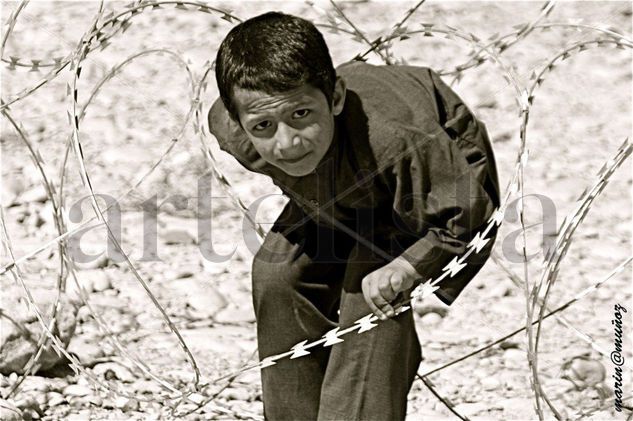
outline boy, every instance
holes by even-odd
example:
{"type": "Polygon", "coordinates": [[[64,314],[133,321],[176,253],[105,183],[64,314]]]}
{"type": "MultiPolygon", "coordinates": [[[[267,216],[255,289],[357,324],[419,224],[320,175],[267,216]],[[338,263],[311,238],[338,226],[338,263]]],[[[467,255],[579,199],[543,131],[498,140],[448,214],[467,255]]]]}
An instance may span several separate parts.
{"type": "MultiPolygon", "coordinates": [[[[334,70],[329,52],[320,32],[307,20],[279,13],[265,13],[234,27],[219,47],[216,63],[216,75],[220,96],[209,111],[209,127],[223,149],[231,154],[247,169],[270,176],[290,199],[254,258],[252,270],[253,293],[260,358],[283,352],[304,339],[315,340],[336,326],[346,327],[372,311],[383,320],[376,328],[358,335],[348,334],[343,342],[330,347],[314,348],[309,357],[282,360],[262,370],[264,412],[267,419],[318,420],[392,420],[405,419],[407,396],[422,356],[411,311],[394,316],[394,305],[423,280],[437,277],[448,262],[466,252],[466,245],[488,220],[499,203],[498,181],[492,151],[484,125],[475,119],[459,98],[428,68],[405,66],[375,66],[359,62],[346,63],[334,70]]],[[[487,245],[461,272],[439,284],[435,294],[450,306],[489,256],[496,231],[487,245]]]]}

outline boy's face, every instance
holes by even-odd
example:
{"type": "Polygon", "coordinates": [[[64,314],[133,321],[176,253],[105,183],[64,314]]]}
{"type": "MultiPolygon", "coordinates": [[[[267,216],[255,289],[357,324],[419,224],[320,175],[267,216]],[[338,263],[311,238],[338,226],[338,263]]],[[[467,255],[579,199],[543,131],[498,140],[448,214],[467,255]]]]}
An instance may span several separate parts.
{"type": "Polygon", "coordinates": [[[342,112],[345,95],[345,85],[339,77],[336,84],[332,107],[329,107],[325,96],[319,89],[307,84],[294,90],[278,94],[270,94],[260,91],[254,91],[236,88],[233,94],[233,100],[236,106],[242,127],[258,152],[264,160],[292,176],[304,176],[314,171],[332,143],[334,132],[334,116],[342,112]]]}

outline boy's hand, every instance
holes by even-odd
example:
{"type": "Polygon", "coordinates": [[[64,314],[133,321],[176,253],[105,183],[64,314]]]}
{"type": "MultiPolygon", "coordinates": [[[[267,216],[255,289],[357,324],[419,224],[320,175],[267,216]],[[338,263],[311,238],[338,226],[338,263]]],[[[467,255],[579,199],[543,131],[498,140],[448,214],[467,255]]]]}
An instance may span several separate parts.
{"type": "Polygon", "coordinates": [[[381,268],[376,270],[365,277],[362,281],[362,289],[365,300],[374,314],[382,320],[384,320],[394,315],[394,310],[390,302],[394,300],[400,292],[405,291],[413,286],[415,280],[422,277],[408,261],[401,257],[398,257],[381,268]]]}

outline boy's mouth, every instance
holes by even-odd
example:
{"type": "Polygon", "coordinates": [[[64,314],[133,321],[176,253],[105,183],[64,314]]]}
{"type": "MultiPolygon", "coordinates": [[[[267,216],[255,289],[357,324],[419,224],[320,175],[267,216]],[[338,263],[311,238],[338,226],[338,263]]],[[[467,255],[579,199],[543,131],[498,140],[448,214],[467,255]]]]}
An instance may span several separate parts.
{"type": "Polygon", "coordinates": [[[281,159],[281,161],[287,163],[292,163],[290,164],[296,163],[302,160],[312,152],[308,152],[304,154],[297,158],[291,159],[281,159]]]}

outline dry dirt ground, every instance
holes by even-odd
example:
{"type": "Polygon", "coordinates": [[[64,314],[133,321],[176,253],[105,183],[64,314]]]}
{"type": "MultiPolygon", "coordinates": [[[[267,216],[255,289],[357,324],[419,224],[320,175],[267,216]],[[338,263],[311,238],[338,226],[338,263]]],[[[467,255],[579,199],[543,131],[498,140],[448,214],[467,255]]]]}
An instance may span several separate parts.
{"type": "MultiPolygon", "coordinates": [[[[106,83],[91,102],[79,129],[86,167],[96,193],[118,198],[130,190],[178,138],[162,162],[131,194],[119,199],[121,242],[129,257],[188,345],[206,382],[240,368],[256,351],[254,316],[250,296],[250,263],[257,244],[251,227],[216,181],[205,191],[200,180],[209,179],[209,167],[187,114],[191,101],[191,88],[182,64],[167,54],[148,54],[131,62],[106,83]],[[146,209],[152,203],[163,203],[156,219],[146,209]],[[210,208],[196,198],[212,197],[210,208]]],[[[529,161],[525,173],[525,192],[533,195],[525,201],[529,261],[527,274],[531,283],[539,279],[543,242],[551,241],[562,222],[584,189],[596,183],[598,171],[631,133],[632,51],[608,46],[578,53],[553,68],[536,92],[528,126],[529,161]]],[[[138,399],[117,398],[92,390],[85,374],[57,372],[54,378],[29,377],[14,400],[34,398],[45,419],[167,419],[166,392],[113,345],[83,305],[79,310],[78,325],[70,346],[97,376],[108,377],[138,399]]],[[[491,261],[449,309],[433,297],[421,305],[416,319],[424,356],[420,374],[442,365],[524,325],[526,308],[523,287],[515,285],[503,269],[491,261]]],[[[78,271],[79,281],[91,292],[89,301],[129,354],[148,366],[150,372],[183,389],[193,378],[192,366],[154,304],[124,262],[110,249],[109,257],[78,271]]],[[[618,303],[631,308],[631,267],[544,324],[539,350],[539,367],[544,389],[557,407],[569,415],[601,405],[596,389],[577,390],[563,376],[562,365],[570,358],[593,350],[583,334],[608,353],[613,349],[613,306],[618,303]]],[[[519,333],[505,342],[428,377],[441,395],[453,403],[458,412],[473,419],[535,419],[524,333],[519,333]]],[[[174,9],[172,5],[138,14],[126,32],[113,37],[107,49],[92,52],[85,61],[78,85],[78,104],[85,104],[93,88],[110,69],[134,54],[151,49],[173,50],[189,61],[194,78],[200,79],[205,61],[214,59],[218,44],[232,25],[218,15],[174,9]]],[[[577,230],[548,301],[553,309],[601,279],[631,254],[631,163],[629,159],[614,175],[577,230]]],[[[44,190],[26,147],[6,118],[1,119],[3,210],[14,254],[19,257],[57,236],[44,190]]],[[[3,58],[47,59],[68,54],[76,45],[97,11],[98,2],[32,2],[25,7],[6,46],[3,58]]],[[[454,88],[487,125],[495,148],[502,186],[507,186],[515,166],[520,126],[514,91],[494,64],[488,63],[466,71],[454,88]]],[[[71,127],[68,123],[66,85],[73,77],[67,67],[58,77],[28,97],[11,106],[11,116],[22,124],[56,188],[71,127]]],[[[485,40],[536,19],[544,2],[429,2],[421,6],[406,24],[413,29],[423,23],[447,24],[485,40]]],[[[520,83],[530,85],[530,75],[568,45],[600,36],[590,28],[554,27],[548,30],[538,29],[502,54],[501,59],[516,72],[520,83]]],[[[218,165],[246,205],[262,203],[256,217],[266,230],[286,201],[268,179],[246,172],[229,156],[220,152],[209,137],[218,165]]],[[[216,400],[226,413],[211,405],[186,419],[258,418],[263,414],[258,370],[249,371],[236,379],[216,400]]],[[[631,2],[560,2],[544,22],[574,22],[613,28],[631,36],[631,2]]],[[[448,39],[417,36],[395,44],[392,53],[409,63],[449,70],[466,61],[469,45],[448,39]]],[[[415,2],[408,1],[340,3],[345,15],[372,39],[387,32],[415,2]]],[[[66,171],[65,205],[74,226],[94,216],[81,181],[77,157],[71,152],[66,171]]],[[[243,19],[273,9],[298,14],[318,22],[328,22],[320,11],[301,2],[213,2],[243,19]]],[[[28,285],[54,289],[60,267],[56,247],[51,247],[20,267],[28,285]]],[[[409,420],[456,418],[418,379],[410,392],[409,420]]],[[[496,248],[501,264],[524,280],[524,265],[515,257],[522,239],[511,236],[521,227],[512,215],[507,215],[496,248]]],[[[38,81],[43,73],[7,69],[6,62],[2,69],[2,97],[5,101],[38,81]]],[[[336,65],[367,49],[347,34],[324,31],[336,65]]],[[[82,252],[98,254],[106,250],[105,231],[101,228],[80,236],[82,252]]],[[[626,419],[608,404],[590,417],[597,420],[626,419]]],[[[217,93],[212,76],[201,98],[205,114],[217,93]]],[[[625,358],[631,361],[631,311],[625,314],[625,358]]],[[[613,364],[594,350],[592,355],[606,368],[607,385],[612,388],[613,364]]],[[[2,2],[3,23],[18,3],[2,2]]],[[[3,376],[0,383],[4,396],[16,376],[3,376]]],[[[2,290],[15,282],[5,273],[0,279],[2,290]]],[[[625,370],[624,391],[631,391],[631,372],[625,370]]],[[[123,9],[124,2],[106,2],[109,10],[123,9]]]]}

